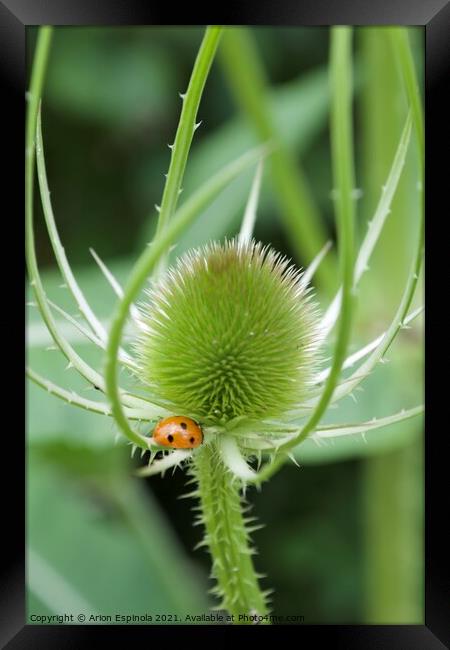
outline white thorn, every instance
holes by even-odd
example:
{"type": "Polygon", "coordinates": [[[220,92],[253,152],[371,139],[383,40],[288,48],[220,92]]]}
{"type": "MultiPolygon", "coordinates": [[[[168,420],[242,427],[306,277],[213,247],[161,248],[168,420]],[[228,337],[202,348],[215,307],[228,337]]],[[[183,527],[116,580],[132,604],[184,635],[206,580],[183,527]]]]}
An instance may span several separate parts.
{"type": "Polygon", "coordinates": [[[157,212],[160,213],[161,207],[159,205],[155,204],[154,205],[154,206],[157,212]]]}
{"type": "Polygon", "coordinates": [[[300,466],[296,459],[292,453],[289,453],[287,454],[291,461],[299,468],[300,468],[300,466]]]}
{"type": "Polygon", "coordinates": [[[183,93],[179,92],[179,97],[183,100],[185,99],[186,95],[186,93],[183,93]]]}
{"type": "Polygon", "coordinates": [[[65,370],[69,370],[69,369],[73,368],[73,363],[70,361],[69,361],[65,369],[65,370]]]}
{"type": "Polygon", "coordinates": [[[198,121],[200,122],[194,124],[194,132],[199,128],[202,123],[202,120],[198,121]]]}
{"type": "Polygon", "coordinates": [[[170,150],[173,150],[174,146],[174,144],[169,144],[167,145],[170,150]]]}

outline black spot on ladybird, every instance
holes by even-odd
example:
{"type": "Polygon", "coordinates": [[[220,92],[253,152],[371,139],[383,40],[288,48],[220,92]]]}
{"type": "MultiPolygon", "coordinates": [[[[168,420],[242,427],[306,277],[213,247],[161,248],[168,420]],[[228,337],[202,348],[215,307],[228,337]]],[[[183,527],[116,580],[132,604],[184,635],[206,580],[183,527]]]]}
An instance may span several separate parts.
{"type": "Polygon", "coordinates": [[[170,434],[167,436],[167,440],[171,443],[172,443],[174,439],[173,435],[170,434]]]}
{"type": "Polygon", "coordinates": [[[183,430],[186,430],[187,428],[187,424],[185,422],[181,422],[180,425],[183,430]]]}
{"type": "Polygon", "coordinates": [[[190,438],[190,442],[192,445],[195,441],[195,438],[193,437],[190,438]]]}

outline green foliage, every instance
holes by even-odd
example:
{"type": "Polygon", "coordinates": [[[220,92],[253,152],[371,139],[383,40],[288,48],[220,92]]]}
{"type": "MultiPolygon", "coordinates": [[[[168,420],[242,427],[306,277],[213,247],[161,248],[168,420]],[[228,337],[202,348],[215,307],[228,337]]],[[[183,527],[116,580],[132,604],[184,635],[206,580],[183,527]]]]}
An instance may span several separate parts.
{"type": "Polygon", "coordinates": [[[71,27],[56,31],[54,46],[58,54],[50,61],[46,97],[60,112],[68,114],[76,119],[92,120],[104,128],[109,125],[130,131],[137,128],[150,118],[161,120],[166,109],[173,110],[172,98],[177,92],[175,75],[168,52],[157,39],[149,39],[143,30],[108,29],[71,27]]]}
{"type": "Polygon", "coordinates": [[[28,578],[29,589],[28,614],[59,614],[64,612],[109,615],[176,614],[181,617],[207,610],[208,604],[193,567],[167,525],[154,499],[145,493],[137,480],[131,481],[129,463],[121,448],[108,449],[86,446],[76,441],[65,440],[60,436],[53,442],[31,443],[28,454],[27,510],[28,578]]]}

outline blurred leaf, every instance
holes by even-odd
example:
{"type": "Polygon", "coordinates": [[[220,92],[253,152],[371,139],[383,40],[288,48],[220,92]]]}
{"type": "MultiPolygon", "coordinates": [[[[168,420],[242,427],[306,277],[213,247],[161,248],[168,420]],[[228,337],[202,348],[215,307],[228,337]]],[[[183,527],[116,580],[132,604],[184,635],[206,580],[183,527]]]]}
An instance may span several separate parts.
{"type": "Polygon", "coordinates": [[[194,571],[168,527],[156,505],[138,482],[129,478],[128,454],[123,449],[97,450],[70,444],[61,440],[57,443],[32,445],[28,460],[27,496],[28,581],[32,595],[27,613],[79,613],[72,608],[79,607],[103,614],[141,614],[170,613],[183,616],[187,613],[201,613],[207,610],[208,604],[202,594],[202,580],[194,571]]]}
{"type": "MultiPolygon", "coordinates": [[[[328,82],[325,68],[307,74],[298,79],[272,91],[271,104],[283,141],[293,150],[300,153],[305,152],[326,124],[328,97],[328,82]]],[[[181,202],[211,175],[228,162],[258,142],[250,125],[241,118],[235,118],[204,137],[193,149],[186,170],[186,175],[181,202]]],[[[212,239],[219,239],[225,235],[238,230],[246,199],[250,188],[253,172],[249,171],[230,185],[196,222],[184,237],[178,243],[174,254],[178,255],[189,248],[203,244],[212,239]]],[[[270,206],[272,201],[269,190],[263,182],[258,219],[271,216],[270,206]]],[[[154,221],[150,225],[146,224],[143,235],[145,241],[150,241],[154,227],[154,221]]],[[[147,171],[142,168],[142,182],[146,183],[147,171]]]]}
{"type": "Polygon", "coordinates": [[[163,117],[175,95],[175,70],[166,51],[156,39],[146,37],[138,31],[80,27],[56,30],[54,47],[50,63],[46,95],[50,103],[60,110],[98,122],[103,126],[107,124],[129,127],[146,121],[151,117],[163,117]]]}

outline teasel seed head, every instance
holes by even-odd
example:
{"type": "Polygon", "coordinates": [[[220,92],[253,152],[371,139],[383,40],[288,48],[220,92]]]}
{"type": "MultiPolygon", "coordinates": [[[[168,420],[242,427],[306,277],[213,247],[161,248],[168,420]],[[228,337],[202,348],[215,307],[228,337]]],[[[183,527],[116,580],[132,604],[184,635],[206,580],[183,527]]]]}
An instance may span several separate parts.
{"type": "Polygon", "coordinates": [[[186,253],[157,281],[147,290],[145,301],[140,305],[141,331],[134,345],[138,363],[138,378],[175,413],[182,413],[212,423],[225,423],[239,416],[255,419],[283,417],[284,413],[299,405],[308,392],[318,362],[319,324],[315,306],[311,301],[311,291],[302,280],[302,275],[287,259],[269,247],[253,241],[246,243],[233,239],[222,244],[213,243],[186,253]]]}

